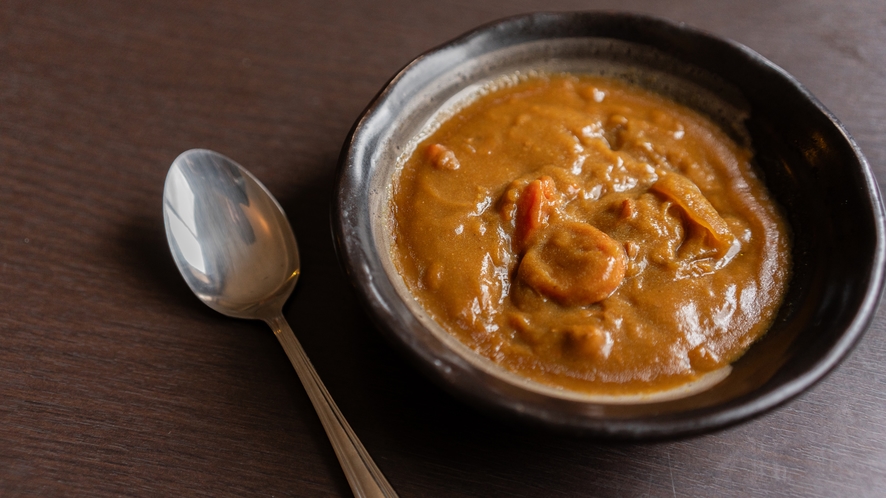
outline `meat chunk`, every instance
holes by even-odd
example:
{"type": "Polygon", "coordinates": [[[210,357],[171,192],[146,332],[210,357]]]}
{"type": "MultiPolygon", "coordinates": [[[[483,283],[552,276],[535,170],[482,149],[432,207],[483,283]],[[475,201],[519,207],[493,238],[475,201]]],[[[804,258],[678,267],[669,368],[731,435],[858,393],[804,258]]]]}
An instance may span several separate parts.
{"type": "Polygon", "coordinates": [[[697,186],[692,181],[680,174],[671,173],[664,176],[651,186],[651,190],[671,200],[681,208],[691,222],[703,228],[707,233],[706,241],[710,246],[715,248],[722,257],[733,245],[736,241],[727,224],[697,186]]]}
{"type": "Polygon", "coordinates": [[[460,164],[454,152],[446,146],[436,143],[429,146],[426,153],[428,158],[433,166],[438,169],[445,170],[456,170],[460,168],[460,164]]]}

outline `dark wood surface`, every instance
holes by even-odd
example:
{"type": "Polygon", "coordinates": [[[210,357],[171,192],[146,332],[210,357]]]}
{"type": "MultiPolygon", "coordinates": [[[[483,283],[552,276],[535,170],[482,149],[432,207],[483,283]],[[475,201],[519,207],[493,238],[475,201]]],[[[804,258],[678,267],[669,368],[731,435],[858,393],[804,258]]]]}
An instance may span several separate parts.
{"type": "Polygon", "coordinates": [[[324,381],[362,441],[401,496],[885,496],[886,490],[886,314],[883,310],[851,356],[823,382],[783,407],[740,426],[685,440],[640,444],[616,444],[547,434],[521,427],[503,426],[455,400],[422,377],[383,340],[361,309],[335,258],[328,223],[332,180],[341,144],[355,119],[388,78],[416,55],[482,23],[508,15],[536,10],[618,9],[650,13],[692,25],[744,43],[792,73],[842,120],[866,154],[882,184],[886,177],[886,5],[881,0],[788,2],[765,0],[739,2],[626,0],[598,2],[507,0],[469,2],[154,0],[136,2],[0,0],[0,496],[244,496],[346,496],[350,492],[322,428],[282,349],[264,324],[226,318],[205,307],[192,295],[174,267],[164,237],[160,198],[166,170],[179,152],[194,147],[212,148],[239,160],[268,185],[288,213],[300,242],[305,272],[285,312],[324,381]]]}

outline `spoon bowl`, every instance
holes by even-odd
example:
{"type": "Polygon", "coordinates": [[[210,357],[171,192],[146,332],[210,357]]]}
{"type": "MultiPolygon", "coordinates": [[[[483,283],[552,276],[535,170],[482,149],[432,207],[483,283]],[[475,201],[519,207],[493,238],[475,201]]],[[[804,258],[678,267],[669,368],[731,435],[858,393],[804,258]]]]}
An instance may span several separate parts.
{"type": "Polygon", "coordinates": [[[220,313],[234,317],[266,320],[277,313],[293,290],[300,272],[300,260],[296,240],[282,209],[274,198],[260,182],[245,169],[222,155],[206,150],[191,150],[181,155],[173,162],[167,177],[164,192],[164,218],[171,251],[178,267],[192,291],[206,304],[220,313]]]}
{"type": "Polygon", "coordinates": [[[180,154],[172,164],[165,182],[163,207],[165,228],[172,256],[185,281],[198,298],[214,310],[231,317],[263,320],[271,327],[294,367],[327,433],[355,496],[392,497],[397,495],[364,448],[325,388],[282,314],[282,307],[292,292],[300,273],[300,260],[295,237],[282,209],[270,192],[244,168],[224,155],[204,149],[193,149],[180,154]]]}

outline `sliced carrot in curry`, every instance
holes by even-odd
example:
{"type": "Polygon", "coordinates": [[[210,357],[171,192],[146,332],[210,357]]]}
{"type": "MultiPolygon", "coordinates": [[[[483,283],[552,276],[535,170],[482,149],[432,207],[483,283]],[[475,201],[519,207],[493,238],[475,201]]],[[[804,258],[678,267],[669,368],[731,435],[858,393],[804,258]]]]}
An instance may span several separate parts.
{"type": "Polygon", "coordinates": [[[515,224],[515,241],[517,252],[521,252],[530,238],[539,228],[544,227],[547,223],[554,204],[556,189],[553,179],[549,176],[542,176],[528,184],[523,190],[517,202],[517,210],[515,224]]]}

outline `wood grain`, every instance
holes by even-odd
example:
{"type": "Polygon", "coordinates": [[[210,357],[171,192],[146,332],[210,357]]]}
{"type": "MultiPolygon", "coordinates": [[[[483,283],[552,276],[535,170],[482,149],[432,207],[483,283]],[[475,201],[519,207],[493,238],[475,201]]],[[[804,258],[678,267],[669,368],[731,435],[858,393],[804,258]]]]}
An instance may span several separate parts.
{"type": "MultiPolygon", "coordinates": [[[[164,239],[160,201],[165,171],[178,153],[192,147],[214,148],[240,161],[267,184],[289,214],[300,243],[305,271],[285,314],[345,415],[400,496],[882,496],[886,487],[886,323],[883,307],[861,344],[835,372],[810,391],[770,414],[722,432],[685,440],[647,444],[613,444],[553,435],[501,424],[471,410],[424,379],[381,339],[358,305],[335,259],[327,221],[332,180],[340,147],[355,118],[390,76],[416,55],[482,23],[524,11],[588,9],[586,1],[533,0],[474,2],[351,1],[246,2],[197,0],[125,2],[0,0],[0,496],[180,496],[347,496],[350,492],[318,421],[281,348],[263,324],[224,318],[197,302],[175,270],[164,239]]],[[[842,120],[866,154],[882,184],[886,177],[886,8],[881,1],[743,2],[604,0],[591,7],[650,13],[690,24],[746,44],[791,72],[842,120]]]]}

